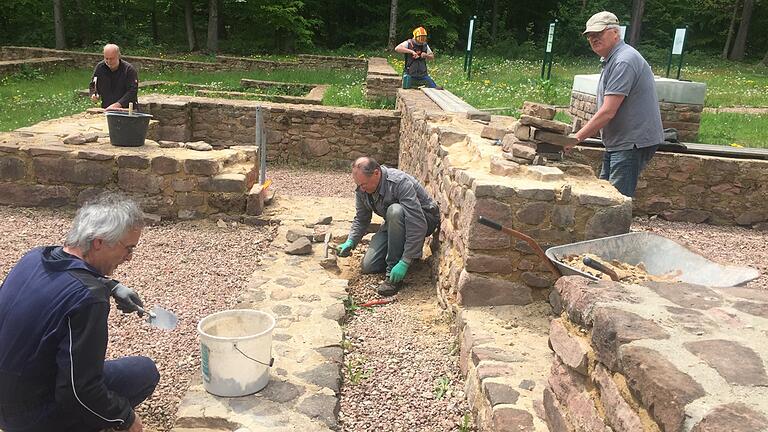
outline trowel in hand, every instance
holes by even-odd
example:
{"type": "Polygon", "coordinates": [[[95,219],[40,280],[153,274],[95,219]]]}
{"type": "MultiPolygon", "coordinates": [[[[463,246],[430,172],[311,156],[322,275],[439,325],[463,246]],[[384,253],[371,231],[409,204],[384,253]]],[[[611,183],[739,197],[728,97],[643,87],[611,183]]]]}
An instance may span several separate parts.
{"type": "Polygon", "coordinates": [[[145,311],[142,307],[137,307],[140,313],[146,314],[146,321],[152,326],[165,330],[172,330],[177,326],[178,320],[177,316],[173,313],[159,306],[155,306],[149,311],[145,311]]]}

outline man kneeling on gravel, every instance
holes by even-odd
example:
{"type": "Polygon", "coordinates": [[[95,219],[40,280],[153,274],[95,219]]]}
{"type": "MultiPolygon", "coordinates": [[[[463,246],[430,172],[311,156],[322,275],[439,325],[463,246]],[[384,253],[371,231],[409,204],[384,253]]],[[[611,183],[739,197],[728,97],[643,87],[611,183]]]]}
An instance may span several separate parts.
{"type": "Polygon", "coordinates": [[[143,213],[135,202],[118,195],[106,194],[87,204],[78,211],[63,246],[36,247],[19,260],[0,287],[0,421],[0,428],[6,432],[94,432],[105,429],[143,431],[142,420],[132,409],[152,394],[159,380],[159,374],[154,362],[143,356],[126,357],[105,361],[108,335],[109,296],[114,297],[118,308],[124,312],[138,311],[142,303],[135,291],[108,278],[120,264],[131,259],[143,228],[143,213]]]}
{"type": "Polygon", "coordinates": [[[355,248],[367,231],[373,212],[384,218],[385,222],[371,240],[362,262],[362,273],[385,273],[386,277],[376,290],[381,296],[390,296],[395,294],[401,289],[403,279],[414,260],[421,258],[424,239],[435,231],[440,224],[440,214],[438,206],[422,186],[410,175],[402,171],[381,165],[373,158],[360,157],[352,165],[352,176],[356,186],[356,214],[347,240],[339,246],[337,252],[338,256],[349,256],[350,250],[355,248]]]}

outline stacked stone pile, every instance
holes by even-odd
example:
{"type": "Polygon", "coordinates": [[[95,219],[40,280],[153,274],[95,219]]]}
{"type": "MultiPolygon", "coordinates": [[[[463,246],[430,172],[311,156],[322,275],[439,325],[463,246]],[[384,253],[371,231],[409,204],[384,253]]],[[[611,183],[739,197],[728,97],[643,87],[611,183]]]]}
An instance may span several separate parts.
{"type": "Polygon", "coordinates": [[[520,164],[529,165],[546,165],[547,161],[559,161],[563,159],[563,148],[577,143],[575,139],[568,136],[572,130],[571,125],[554,120],[555,111],[554,107],[531,102],[525,102],[522,109],[522,114],[519,120],[515,123],[513,133],[506,134],[502,141],[504,158],[520,164]]]}

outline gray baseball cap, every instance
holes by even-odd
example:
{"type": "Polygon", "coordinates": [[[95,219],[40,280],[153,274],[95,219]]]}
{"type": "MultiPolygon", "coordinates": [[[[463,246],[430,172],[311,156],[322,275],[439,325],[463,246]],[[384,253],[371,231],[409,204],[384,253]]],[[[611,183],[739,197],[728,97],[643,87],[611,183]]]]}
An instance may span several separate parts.
{"type": "Polygon", "coordinates": [[[586,24],[586,28],[583,34],[595,32],[600,32],[610,25],[619,25],[618,18],[613,13],[605,11],[597,13],[590,17],[586,24]]]}

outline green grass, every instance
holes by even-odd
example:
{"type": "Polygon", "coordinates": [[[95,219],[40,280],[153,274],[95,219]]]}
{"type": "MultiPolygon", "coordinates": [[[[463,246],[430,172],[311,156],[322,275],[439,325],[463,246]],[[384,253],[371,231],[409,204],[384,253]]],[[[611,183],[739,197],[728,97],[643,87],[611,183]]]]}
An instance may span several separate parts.
{"type": "Polygon", "coordinates": [[[71,70],[65,70],[43,75],[32,71],[0,79],[0,131],[7,131],[34,124],[44,120],[70,115],[83,111],[92,105],[88,99],[74,96],[74,89],[87,88],[90,72],[71,70]]]}
{"type": "MultiPolygon", "coordinates": [[[[476,55],[473,61],[472,81],[467,80],[463,68],[464,56],[438,53],[436,60],[430,63],[430,75],[441,85],[479,109],[496,109],[493,113],[517,116],[524,101],[529,100],[564,106],[569,104],[573,75],[599,73],[597,59],[555,60],[549,80],[540,80],[541,62],[521,59],[514,60],[493,56],[476,55]]],[[[73,114],[93,105],[85,99],[73,97],[74,90],[85,89],[91,70],[56,71],[44,74],[28,69],[19,74],[0,80],[0,130],[5,131],[33,124],[42,120],[73,114]]],[[[286,82],[295,82],[330,85],[323,100],[325,105],[365,108],[394,109],[394,100],[367,101],[364,96],[364,71],[283,69],[272,71],[248,71],[196,72],[175,70],[139,72],[142,80],[159,80],[208,85],[218,90],[243,91],[238,85],[241,78],[286,82]]],[[[701,56],[683,68],[681,78],[707,83],[706,107],[742,106],[757,107],[768,106],[768,68],[757,65],[738,64],[701,56]]],[[[768,123],[767,116],[723,113],[703,113],[699,142],[728,145],[735,143],[748,147],[768,147],[768,138],[764,132],[768,123]]],[[[171,58],[212,61],[213,57],[200,54],[161,54],[148,52],[131,52],[131,55],[160,56],[171,58]]],[[[179,85],[141,91],[179,94],[193,94],[194,90],[179,85]]],[[[377,52],[368,54],[387,55],[394,68],[401,72],[403,63],[402,56],[390,53],[377,52]]],[[[666,72],[665,65],[654,65],[655,74],[662,75],[666,72]]],[[[261,56],[270,59],[290,59],[286,56],[261,56]]],[[[276,93],[254,90],[247,90],[262,93],[276,93]]]]}
{"type": "Polygon", "coordinates": [[[739,147],[768,148],[768,115],[741,114],[729,113],[706,113],[702,113],[699,136],[699,142],[711,144],[730,145],[739,147]]]}

